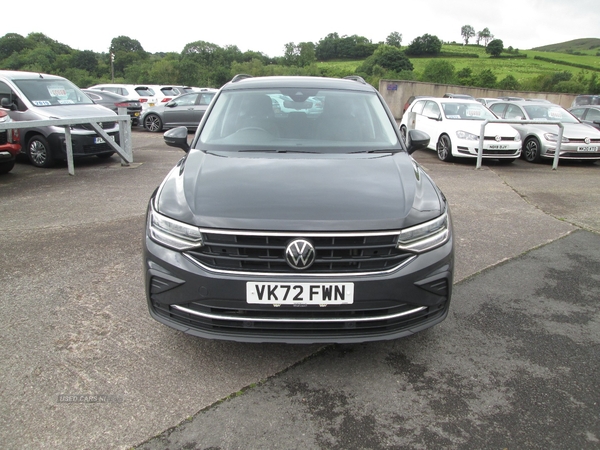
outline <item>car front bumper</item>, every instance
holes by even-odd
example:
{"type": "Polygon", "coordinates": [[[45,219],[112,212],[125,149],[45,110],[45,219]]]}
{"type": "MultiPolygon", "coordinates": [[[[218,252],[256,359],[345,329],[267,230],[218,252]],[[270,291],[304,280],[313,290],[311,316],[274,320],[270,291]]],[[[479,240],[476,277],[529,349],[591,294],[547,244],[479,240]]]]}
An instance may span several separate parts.
{"type": "Polygon", "coordinates": [[[205,338],[250,342],[323,343],[354,343],[368,341],[394,339],[410,335],[439,323],[447,317],[452,291],[454,256],[452,235],[442,246],[410,258],[398,268],[386,273],[354,275],[338,275],[334,277],[295,277],[288,274],[272,275],[221,273],[209,270],[184,254],[158,245],[146,235],[144,243],[144,269],[146,293],[150,315],[159,322],[189,334],[205,338]],[[291,285],[295,283],[354,283],[354,300],[353,304],[318,306],[279,305],[281,306],[249,304],[246,300],[248,282],[265,282],[291,285]]]}

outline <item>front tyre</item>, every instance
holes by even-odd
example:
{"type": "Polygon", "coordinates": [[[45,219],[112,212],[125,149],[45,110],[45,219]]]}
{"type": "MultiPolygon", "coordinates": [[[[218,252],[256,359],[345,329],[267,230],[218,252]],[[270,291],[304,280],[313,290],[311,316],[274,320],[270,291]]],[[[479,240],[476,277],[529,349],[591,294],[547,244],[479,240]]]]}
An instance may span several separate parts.
{"type": "Polygon", "coordinates": [[[36,135],[28,140],[26,152],[28,158],[32,165],[42,168],[46,168],[51,167],[54,163],[50,147],[46,139],[40,135],[36,135]]]}
{"type": "Polygon", "coordinates": [[[451,141],[449,136],[444,134],[440,136],[436,148],[439,159],[445,162],[449,162],[453,160],[452,151],[452,146],[451,141]]]}
{"type": "Polygon", "coordinates": [[[0,163],[0,174],[5,174],[11,171],[15,164],[15,161],[13,160],[9,161],[8,161],[0,163]]]}
{"type": "Polygon", "coordinates": [[[526,139],[523,145],[523,156],[526,161],[533,163],[537,163],[541,161],[541,147],[540,143],[538,139],[534,137],[529,137],[531,138],[526,139]]]}
{"type": "Polygon", "coordinates": [[[144,122],[143,124],[146,129],[151,132],[159,132],[162,130],[163,126],[161,118],[157,115],[155,114],[149,114],[144,118],[144,122]]]}

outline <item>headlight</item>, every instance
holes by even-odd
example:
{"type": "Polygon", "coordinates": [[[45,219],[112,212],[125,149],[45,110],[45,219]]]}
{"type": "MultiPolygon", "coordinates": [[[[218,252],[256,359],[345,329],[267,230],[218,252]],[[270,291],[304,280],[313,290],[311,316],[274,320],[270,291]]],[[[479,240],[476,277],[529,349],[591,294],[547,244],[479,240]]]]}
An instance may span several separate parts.
{"type": "Polygon", "coordinates": [[[521,137],[520,134],[516,134],[514,138],[514,141],[518,142],[521,141],[521,137]]]}
{"type": "Polygon", "coordinates": [[[460,131],[460,130],[456,132],[456,134],[459,139],[468,140],[479,140],[479,136],[473,134],[465,131],[460,131]]]}
{"type": "Polygon", "coordinates": [[[398,237],[397,248],[407,251],[411,251],[419,253],[427,251],[439,246],[447,242],[450,236],[450,222],[447,210],[439,217],[433,220],[424,223],[401,231],[398,237]]]}
{"type": "MultiPolygon", "coordinates": [[[[558,140],[558,135],[553,133],[546,133],[545,135],[544,133],[544,138],[548,141],[553,142],[557,142],[558,140]]],[[[569,141],[569,139],[563,136],[561,142],[564,143],[568,143],[569,141]]]]}
{"type": "Polygon", "coordinates": [[[162,245],[181,251],[198,247],[203,245],[203,239],[198,227],[192,226],[185,223],[174,220],[158,213],[152,206],[149,212],[147,225],[150,238],[154,241],[162,245]]]}

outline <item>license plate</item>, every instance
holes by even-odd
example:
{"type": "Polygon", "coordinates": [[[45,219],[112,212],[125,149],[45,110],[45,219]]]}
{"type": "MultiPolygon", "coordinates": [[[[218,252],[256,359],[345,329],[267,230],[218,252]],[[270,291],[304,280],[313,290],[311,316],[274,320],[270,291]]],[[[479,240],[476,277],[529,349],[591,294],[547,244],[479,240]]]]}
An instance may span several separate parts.
{"type": "Polygon", "coordinates": [[[147,104],[151,107],[155,106],[155,103],[149,103],[147,104]]]}
{"type": "Polygon", "coordinates": [[[354,283],[265,283],[247,282],[246,287],[247,303],[252,304],[295,305],[333,305],[352,304],[354,283]]]}
{"type": "Polygon", "coordinates": [[[598,146],[579,146],[577,149],[578,152],[597,152],[598,150],[598,146]]]}
{"type": "Polygon", "coordinates": [[[105,143],[105,140],[101,137],[95,137],[94,139],[94,143],[97,144],[101,144],[105,143]]]}
{"type": "Polygon", "coordinates": [[[489,149],[496,149],[501,150],[508,149],[508,145],[491,145],[490,144],[489,149]]]}

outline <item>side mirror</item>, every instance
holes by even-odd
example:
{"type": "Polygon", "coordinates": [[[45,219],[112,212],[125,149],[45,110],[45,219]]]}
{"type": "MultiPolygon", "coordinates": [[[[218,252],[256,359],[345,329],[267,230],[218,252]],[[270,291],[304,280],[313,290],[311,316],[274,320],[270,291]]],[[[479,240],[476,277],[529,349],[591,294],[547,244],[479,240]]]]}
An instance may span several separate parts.
{"type": "Polygon", "coordinates": [[[164,133],[163,137],[165,142],[169,146],[179,148],[188,154],[190,147],[187,140],[188,136],[188,131],[186,127],[182,126],[171,129],[164,133]]]}
{"type": "Polygon", "coordinates": [[[2,108],[9,109],[13,111],[16,110],[16,107],[14,103],[11,103],[9,99],[5,97],[0,100],[0,105],[2,108]]]}
{"type": "Polygon", "coordinates": [[[407,145],[408,153],[411,154],[417,150],[424,149],[428,146],[430,141],[430,137],[428,134],[418,130],[409,130],[407,137],[407,145]]]}
{"type": "Polygon", "coordinates": [[[169,107],[173,107],[177,106],[177,102],[173,101],[170,101],[164,106],[169,107]]]}

